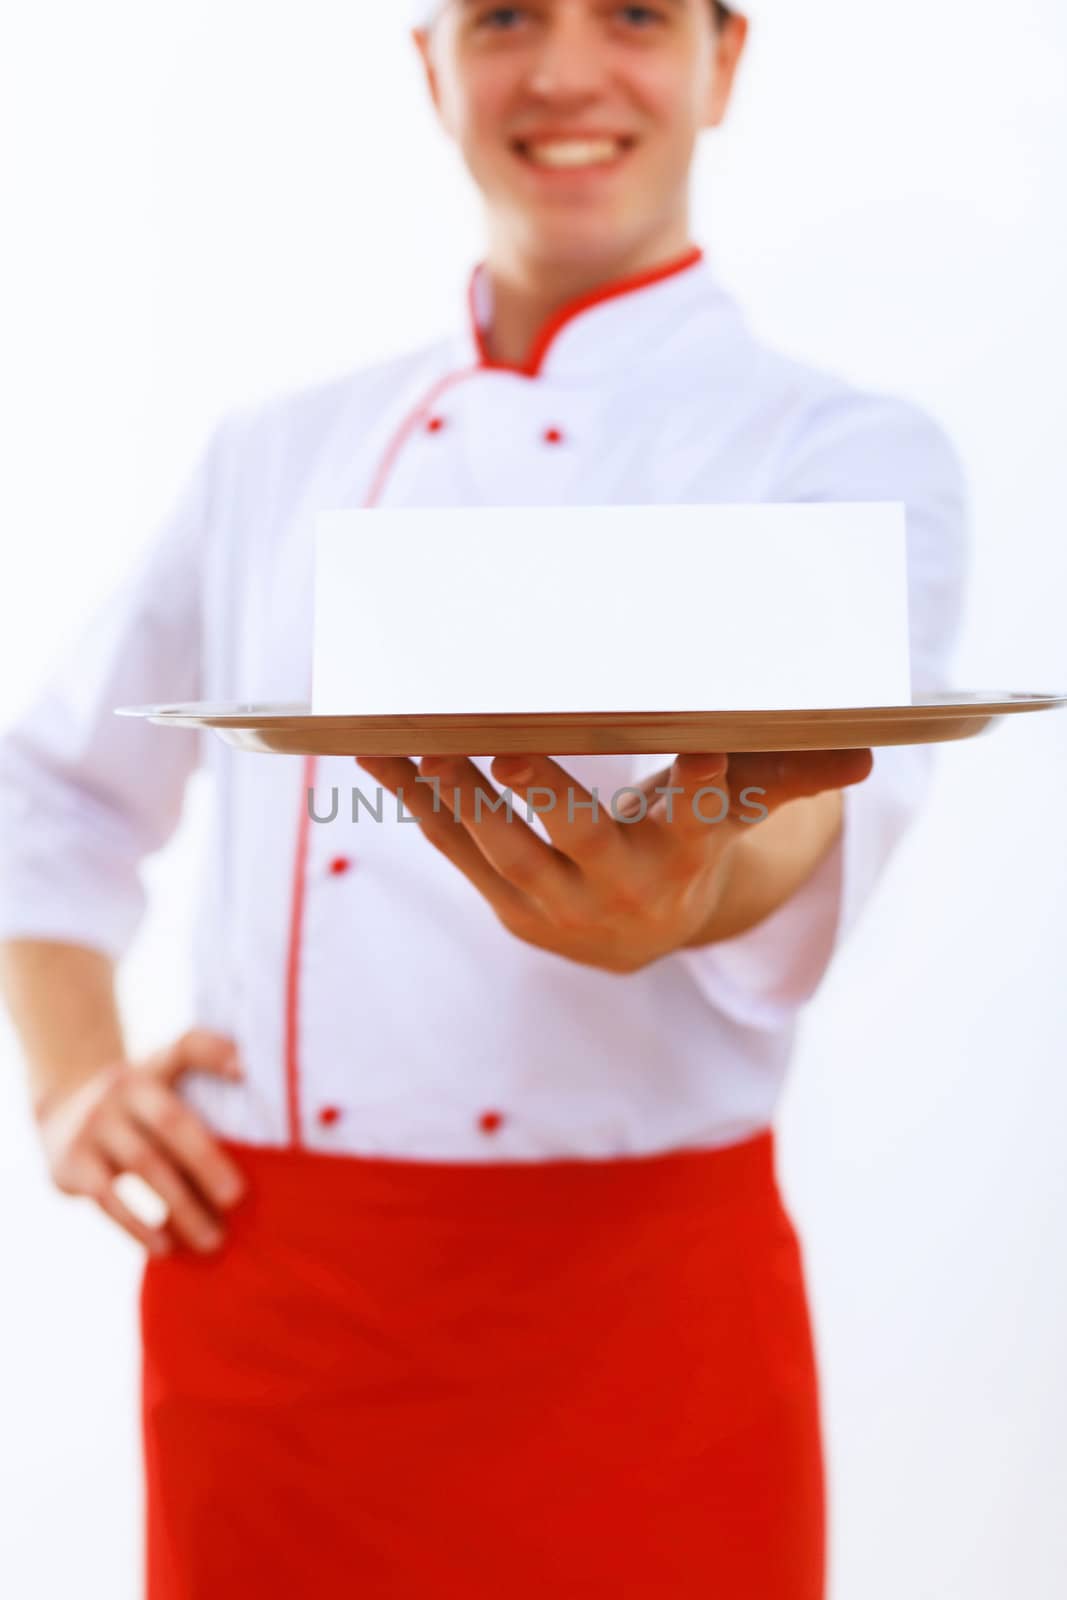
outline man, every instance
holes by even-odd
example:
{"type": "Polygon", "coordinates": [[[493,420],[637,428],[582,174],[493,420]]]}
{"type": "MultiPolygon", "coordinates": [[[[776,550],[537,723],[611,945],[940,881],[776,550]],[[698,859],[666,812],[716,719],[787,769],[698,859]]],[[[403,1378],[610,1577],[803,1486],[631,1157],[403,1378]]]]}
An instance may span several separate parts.
{"type": "Polygon", "coordinates": [[[485,201],[488,243],[458,331],[430,347],[227,419],[136,571],[0,749],[5,992],[24,1044],[45,1148],[59,1186],[92,1197],[151,1252],[142,1295],[150,1598],[261,1594],[706,1596],[816,1600],[824,1586],[823,1481],[815,1375],[798,1246],[775,1186],[771,1121],[800,1009],[813,993],[922,799],[931,768],[928,747],[799,755],[426,761],[257,758],[113,717],[115,705],[156,700],[295,700],[310,687],[312,527],[324,507],[900,499],[907,503],[914,689],[941,687],[958,625],[966,562],[962,486],[951,447],[916,409],[786,361],[758,344],[689,235],[688,177],[697,137],[724,117],[747,33],[744,18],[701,0],[631,6],[564,0],[505,7],[451,0],[421,9],[415,37],[432,99],[485,201]],[[168,838],[198,760],[215,776],[215,830],[201,898],[196,1028],[146,1062],[127,1062],[112,980],[144,909],[137,865],[168,838]],[[536,828],[472,805],[498,787],[644,792],[630,816],[559,806],[536,828]],[[358,824],[307,798],[370,777],[410,813],[358,824]],[[113,1191],[120,1173],[139,1173],[167,1202],[167,1225],[149,1227],[113,1191]],[[700,826],[686,801],[711,783],[730,796],[729,820],[700,826]],[[768,819],[745,825],[738,798],[748,785],[764,789],[768,819]]]}

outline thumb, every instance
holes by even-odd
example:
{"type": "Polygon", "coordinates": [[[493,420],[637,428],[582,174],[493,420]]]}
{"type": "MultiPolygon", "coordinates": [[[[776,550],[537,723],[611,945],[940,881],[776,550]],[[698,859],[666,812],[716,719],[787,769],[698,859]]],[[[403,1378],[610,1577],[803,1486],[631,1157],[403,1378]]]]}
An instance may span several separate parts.
{"type": "Polygon", "coordinates": [[[191,1029],[149,1057],[144,1065],[165,1081],[172,1082],[186,1071],[206,1072],[229,1081],[240,1081],[243,1077],[235,1042],[227,1036],[205,1029],[191,1029]]]}

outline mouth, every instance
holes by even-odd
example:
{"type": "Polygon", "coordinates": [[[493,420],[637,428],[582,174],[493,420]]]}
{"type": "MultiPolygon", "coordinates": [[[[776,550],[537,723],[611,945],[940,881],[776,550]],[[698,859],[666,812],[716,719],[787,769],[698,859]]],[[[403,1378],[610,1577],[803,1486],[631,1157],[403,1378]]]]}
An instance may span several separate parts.
{"type": "Polygon", "coordinates": [[[518,140],[512,142],[512,150],[528,165],[546,171],[579,172],[613,167],[623,160],[637,142],[631,136],[609,136],[597,135],[518,140]]]}

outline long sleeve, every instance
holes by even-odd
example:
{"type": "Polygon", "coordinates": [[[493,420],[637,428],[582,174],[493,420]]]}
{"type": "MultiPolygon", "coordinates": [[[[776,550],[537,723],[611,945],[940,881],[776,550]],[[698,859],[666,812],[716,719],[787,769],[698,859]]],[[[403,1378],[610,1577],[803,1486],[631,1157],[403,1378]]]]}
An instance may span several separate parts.
{"type": "MultiPolygon", "coordinates": [[[[962,621],[969,559],[966,490],[958,459],[942,431],[921,411],[897,400],[841,394],[825,401],[783,453],[772,499],[783,501],[903,501],[906,507],[912,695],[951,688],[951,664],[962,621]]],[[[832,961],[870,901],[897,846],[921,812],[932,782],[937,745],[876,747],[872,772],[863,783],[845,788],[843,826],[832,849],[793,897],[744,934],[678,955],[711,1004],[744,1025],[773,1029],[786,1025],[817,990],[832,961]]]]}
{"type": "Polygon", "coordinates": [[[0,741],[0,937],[37,937],[87,945],[121,958],[131,943],[146,908],[140,863],[168,840],[180,819],[186,783],[199,761],[199,734],[176,729],[163,736],[148,722],[114,715],[116,706],[194,699],[201,693],[201,605],[204,550],[216,511],[218,461],[227,424],[221,424],[210,436],[169,512],[151,535],[129,574],[108,596],[0,741]]]}

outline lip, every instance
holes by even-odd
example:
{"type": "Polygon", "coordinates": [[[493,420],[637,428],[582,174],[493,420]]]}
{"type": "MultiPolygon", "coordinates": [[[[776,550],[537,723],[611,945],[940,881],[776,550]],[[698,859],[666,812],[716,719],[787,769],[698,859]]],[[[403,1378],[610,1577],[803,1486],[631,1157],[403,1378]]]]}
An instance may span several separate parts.
{"type": "Polygon", "coordinates": [[[631,155],[637,143],[635,136],[610,130],[583,130],[542,130],[512,139],[509,148],[526,170],[548,179],[580,179],[584,176],[604,173],[616,169],[631,155]],[[555,167],[535,162],[529,155],[530,145],[560,143],[604,143],[609,141],[617,147],[609,158],[574,167],[563,166],[555,167]]]}

